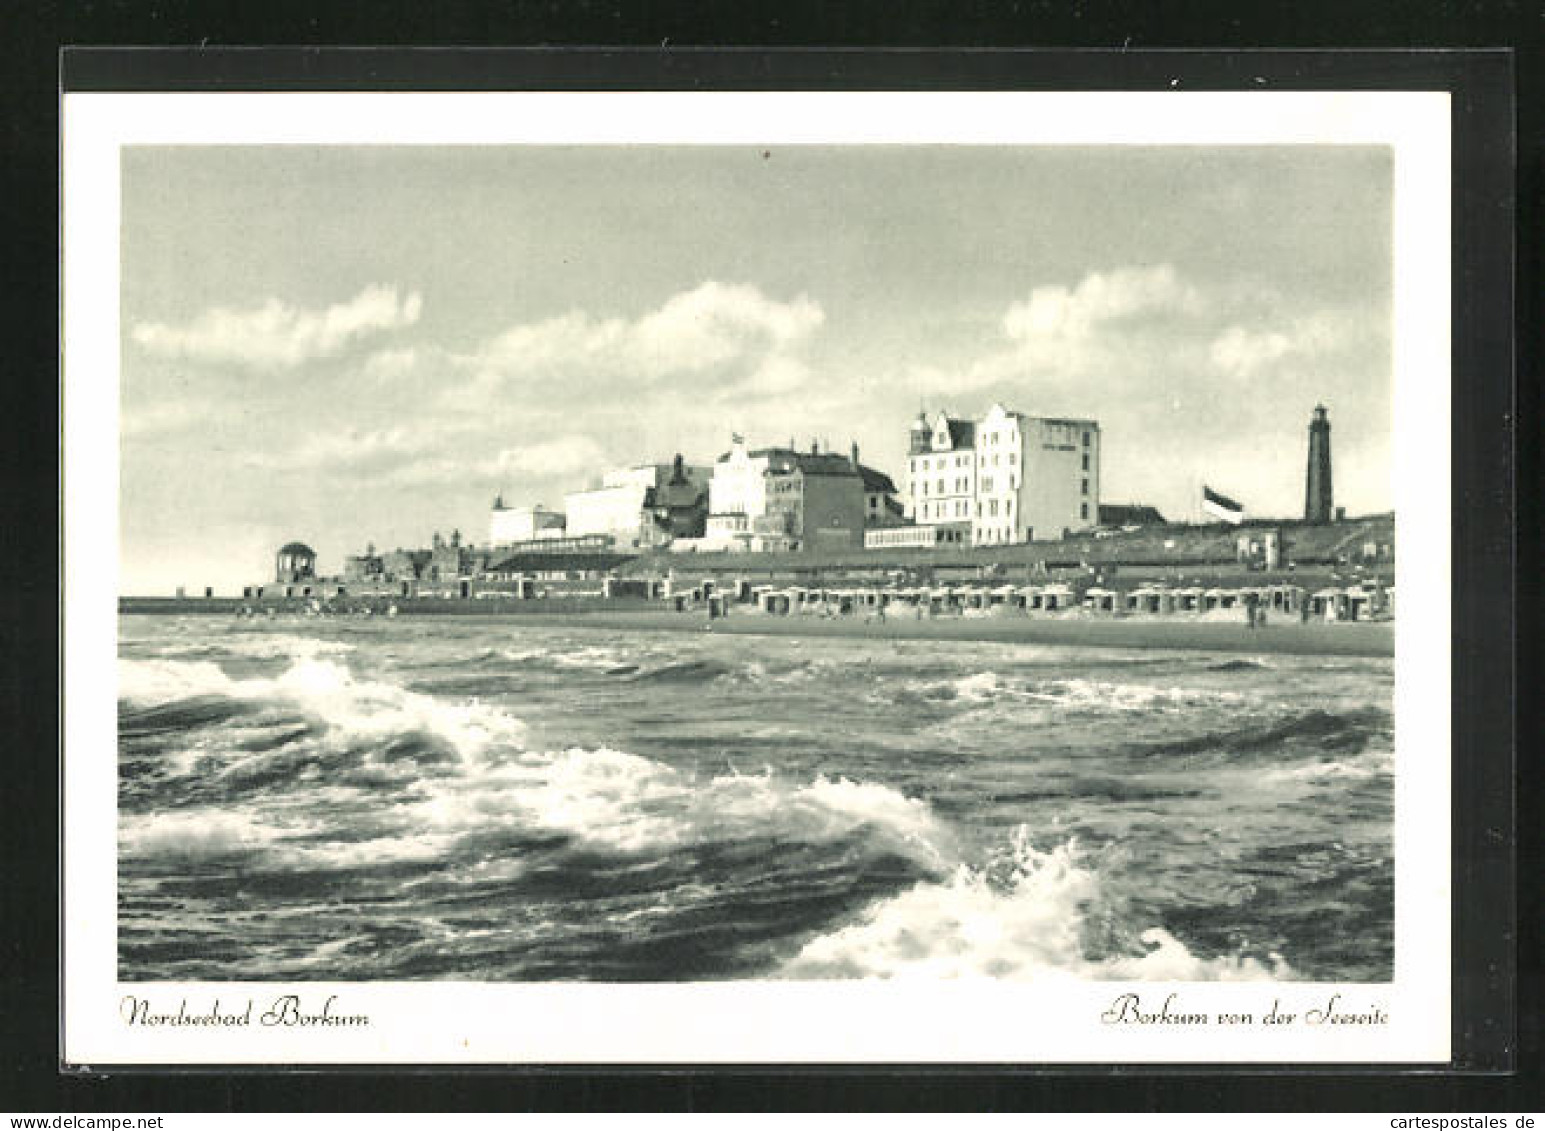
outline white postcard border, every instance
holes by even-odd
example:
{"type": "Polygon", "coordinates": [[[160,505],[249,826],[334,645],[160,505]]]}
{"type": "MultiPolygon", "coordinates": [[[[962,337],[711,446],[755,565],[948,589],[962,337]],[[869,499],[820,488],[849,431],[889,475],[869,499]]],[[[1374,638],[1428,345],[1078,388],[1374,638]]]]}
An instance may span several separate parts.
{"type": "Polygon", "coordinates": [[[1445,92],[1091,93],[454,93],[68,94],[64,100],[64,412],[65,662],[63,1059],[70,1064],[778,1062],[1445,1062],[1450,1044],[1449,356],[1450,232],[1449,97],[1445,92]],[[1389,985],[917,982],[606,985],[445,983],[119,984],[116,979],[116,660],[119,314],[119,149],[128,144],[280,144],[1186,144],[1380,144],[1394,149],[1394,493],[1400,531],[1400,621],[1396,637],[1395,976],[1389,985]],[[1252,1025],[1108,1025],[1100,1017],[1123,992],[1141,993],[1147,1011],[1175,994],[1172,1011],[1256,1014],[1252,1025]],[[252,1026],[143,1028],[124,1022],[124,999],[131,994],[189,1014],[254,1006],[252,1026]],[[368,1017],[368,1025],[261,1025],[257,1018],[298,994],[302,1013],[368,1017]],[[1347,1014],[1385,1013],[1384,1024],[1303,1024],[1305,1013],[1326,1009],[1347,1014]],[[1299,1023],[1265,1026],[1258,1018],[1274,1005],[1299,1023]]]}

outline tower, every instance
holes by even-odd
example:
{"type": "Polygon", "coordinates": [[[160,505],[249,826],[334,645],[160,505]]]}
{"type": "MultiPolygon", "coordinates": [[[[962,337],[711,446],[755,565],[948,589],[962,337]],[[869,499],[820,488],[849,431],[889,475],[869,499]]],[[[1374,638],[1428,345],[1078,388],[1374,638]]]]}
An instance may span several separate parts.
{"type": "Polygon", "coordinates": [[[914,455],[930,451],[931,435],[931,426],[927,419],[926,414],[920,409],[918,416],[912,423],[909,430],[909,452],[914,455]]]}
{"type": "Polygon", "coordinates": [[[1331,523],[1334,514],[1330,444],[1330,426],[1325,405],[1316,405],[1313,418],[1308,427],[1308,448],[1304,521],[1312,523],[1331,523]]]}

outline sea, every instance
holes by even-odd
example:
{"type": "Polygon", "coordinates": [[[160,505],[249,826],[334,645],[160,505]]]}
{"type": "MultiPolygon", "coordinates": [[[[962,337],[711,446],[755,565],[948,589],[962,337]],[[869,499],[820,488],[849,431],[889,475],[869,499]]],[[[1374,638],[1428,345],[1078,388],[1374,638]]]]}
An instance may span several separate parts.
{"type": "Polygon", "coordinates": [[[1393,661],[1388,660],[943,641],[735,635],[526,624],[519,618],[271,619],[123,616],[118,657],[118,961],[121,980],[546,981],[641,982],[938,978],[1389,981],[1393,963],[1393,661]]]}

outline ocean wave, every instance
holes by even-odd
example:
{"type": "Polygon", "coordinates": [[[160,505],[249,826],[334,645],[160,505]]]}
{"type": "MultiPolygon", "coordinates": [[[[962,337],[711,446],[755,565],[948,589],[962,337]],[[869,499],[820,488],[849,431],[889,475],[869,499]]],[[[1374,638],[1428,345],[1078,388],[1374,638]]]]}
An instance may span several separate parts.
{"type": "Polygon", "coordinates": [[[440,860],[452,847],[452,838],[429,831],[386,827],[373,831],[355,828],[346,838],[336,836],[340,829],[271,814],[263,818],[225,808],[201,808],[121,816],[118,839],[121,860],[129,865],[162,869],[193,863],[240,863],[243,872],[266,870],[295,874],[375,868],[406,862],[440,860]]]}
{"type": "Polygon", "coordinates": [[[1376,739],[1390,736],[1392,721],[1388,712],[1377,708],[1360,708],[1342,712],[1315,709],[1225,730],[1158,742],[1133,744],[1131,750],[1150,755],[1188,755],[1218,753],[1244,754],[1268,751],[1279,752],[1291,747],[1309,747],[1313,750],[1356,753],[1376,739]]]}
{"type": "Polygon", "coordinates": [[[356,650],[356,646],[348,642],[326,638],[257,631],[238,631],[218,639],[216,646],[236,655],[254,659],[289,659],[295,661],[313,660],[325,657],[346,655],[356,650]]]}
{"type": "Polygon", "coordinates": [[[958,703],[969,706],[992,705],[1017,702],[1074,713],[1178,711],[1198,707],[1233,705],[1249,701],[1247,695],[1222,690],[1112,682],[1084,678],[1030,679],[1007,677],[993,671],[983,671],[947,680],[914,683],[910,689],[924,699],[958,703]]]}
{"type": "Polygon", "coordinates": [[[946,880],[920,882],[901,894],[871,903],[856,921],[810,941],[779,971],[781,977],[800,980],[843,979],[1158,980],[1263,980],[1293,978],[1293,971],[1279,955],[1268,955],[1264,961],[1246,955],[1200,958],[1162,927],[1148,927],[1137,936],[1143,951],[1096,958],[1087,958],[1083,931],[1090,908],[1100,901],[1100,877],[1072,840],[1043,853],[1033,848],[1022,826],[1013,837],[1007,874],[961,865],[946,880]]]}
{"type": "Polygon", "coordinates": [[[328,660],[308,660],[296,663],[274,678],[233,679],[212,663],[157,660],[119,660],[119,700],[132,712],[167,708],[193,700],[223,698],[267,705],[286,704],[325,727],[324,739],[350,749],[363,747],[390,750],[390,744],[406,735],[425,734],[444,740],[464,758],[475,758],[492,748],[521,747],[526,732],[522,722],[502,710],[473,701],[449,702],[383,682],[357,679],[344,666],[328,660]]]}
{"type": "MultiPolygon", "coordinates": [[[[933,868],[947,850],[949,836],[924,803],[883,785],[821,776],[803,782],[773,773],[702,775],[609,747],[531,750],[523,722],[496,706],[472,700],[453,702],[384,682],[361,679],[328,659],[299,662],[272,679],[232,679],[211,663],[122,660],[120,694],[127,703],[119,725],[165,739],[164,766],[190,780],[184,791],[201,800],[222,789],[232,806],[252,803],[269,812],[293,799],[314,810],[319,782],[333,786],[332,808],[344,812],[384,808],[391,821],[382,838],[431,836],[444,845],[508,829],[549,829],[610,851],[662,854],[684,845],[765,837],[769,840],[824,844],[864,830],[875,851],[899,851],[933,868]]],[[[704,666],[687,663],[656,670],[669,679],[702,678],[704,666]]],[[[160,844],[152,837],[129,841],[129,847],[160,844]]],[[[210,836],[209,844],[234,844],[230,837],[210,836]]],[[[386,857],[402,854],[382,842],[386,857]]]]}
{"type": "Polygon", "coordinates": [[[1264,670],[1272,670],[1272,665],[1264,661],[1253,659],[1232,659],[1207,665],[1204,670],[1215,672],[1230,672],[1264,670]]]}
{"type": "Polygon", "coordinates": [[[1264,774],[1267,781],[1312,784],[1325,783],[1330,784],[1392,776],[1394,772],[1394,748],[1374,738],[1364,749],[1343,757],[1321,757],[1296,765],[1274,767],[1264,774]]]}

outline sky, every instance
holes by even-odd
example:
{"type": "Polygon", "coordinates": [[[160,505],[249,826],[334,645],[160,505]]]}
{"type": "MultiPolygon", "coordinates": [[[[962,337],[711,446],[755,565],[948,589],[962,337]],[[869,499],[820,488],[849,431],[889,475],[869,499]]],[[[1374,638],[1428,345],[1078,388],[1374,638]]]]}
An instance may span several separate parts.
{"type": "Polygon", "coordinates": [[[1095,417],[1103,427],[1102,501],[1152,503],[1171,519],[1195,520],[1203,482],[1261,515],[1301,516],[1307,425],[1317,402],[1330,409],[1336,502],[1355,514],[1391,509],[1391,152],[1374,146],[1104,146],[127,147],[121,161],[120,589],[127,594],[233,589],[268,578],[279,545],[304,540],[332,573],[350,552],[427,545],[435,532],[484,541],[491,499],[553,507],[612,468],[672,458],[711,463],[740,431],[753,446],[818,441],[902,479],[908,424],[921,407],[978,417],[995,401],[1027,414],[1095,417]]]}

